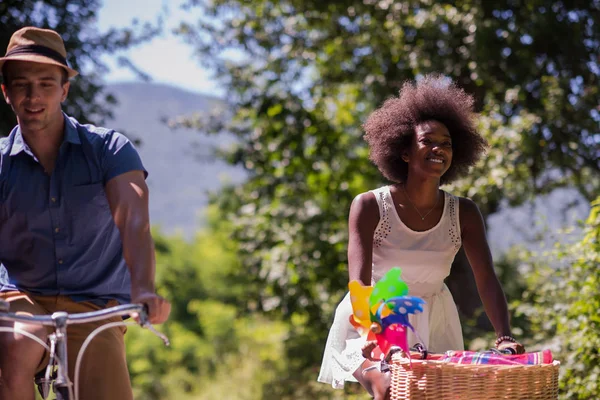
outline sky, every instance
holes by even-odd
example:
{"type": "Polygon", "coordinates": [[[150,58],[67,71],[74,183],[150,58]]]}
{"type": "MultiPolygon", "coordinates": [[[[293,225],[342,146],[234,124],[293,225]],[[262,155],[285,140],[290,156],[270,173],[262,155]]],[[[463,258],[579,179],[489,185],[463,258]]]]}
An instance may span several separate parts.
{"type": "MultiPolygon", "coordinates": [[[[125,53],[139,69],[151,76],[153,82],[169,84],[193,92],[218,96],[223,93],[212,78],[211,73],[201,66],[192,56],[193,48],[171,33],[172,29],[182,20],[195,21],[187,12],[179,9],[184,0],[104,0],[98,14],[98,28],[102,33],[113,27],[123,27],[129,25],[135,17],[141,21],[155,21],[163,8],[167,6],[169,12],[164,22],[165,26],[164,33],[151,41],[131,49],[125,53]]],[[[105,56],[105,60],[112,71],[105,78],[107,83],[130,81],[137,81],[136,76],[125,68],[118,67],[116,63],[116,57],[105,56]]]]}

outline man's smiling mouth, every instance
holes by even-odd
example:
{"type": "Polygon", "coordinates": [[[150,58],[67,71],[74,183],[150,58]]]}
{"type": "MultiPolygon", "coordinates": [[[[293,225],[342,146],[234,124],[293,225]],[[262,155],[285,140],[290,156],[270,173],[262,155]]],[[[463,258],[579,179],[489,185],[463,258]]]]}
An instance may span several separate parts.
{"type": "Polygon", "coordinates": [[[26,112],[35,114],[40,113],[45,110],[43,109],[45,108],[25,108],[26,112]]]}

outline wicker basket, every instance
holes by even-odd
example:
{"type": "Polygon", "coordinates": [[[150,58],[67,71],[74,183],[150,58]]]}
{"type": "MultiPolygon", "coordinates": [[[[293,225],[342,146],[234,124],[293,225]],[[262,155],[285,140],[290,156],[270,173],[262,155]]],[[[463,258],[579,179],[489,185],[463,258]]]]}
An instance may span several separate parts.
{"type": "Polygon", "coordinates": [[[533,365],[513,365],[459,364],[428,360],[412,360],[412,368],[408,359],[403,358],[400,353],[393,355],[390,365],[391,371],[391,400],[403,399],[420,400],[464,400],[468,399],[495,400],[515,399],[530,400],[556,400],[558,396],[558,384],[559,362],[555,361],[551,364],[533,365]]]}

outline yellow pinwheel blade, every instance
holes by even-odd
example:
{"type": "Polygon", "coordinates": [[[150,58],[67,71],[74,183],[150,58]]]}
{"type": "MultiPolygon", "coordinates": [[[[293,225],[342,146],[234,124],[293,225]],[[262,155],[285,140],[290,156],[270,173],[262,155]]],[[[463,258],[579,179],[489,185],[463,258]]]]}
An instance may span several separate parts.
{"type": "Polygon", "coordinates": [[[369,298],[373,289],[373,286],[363,286],[360,282],[353,280],[348,284],[353,312],[354,321],[368,329],[371,323],[369,309],[369,298]]]}

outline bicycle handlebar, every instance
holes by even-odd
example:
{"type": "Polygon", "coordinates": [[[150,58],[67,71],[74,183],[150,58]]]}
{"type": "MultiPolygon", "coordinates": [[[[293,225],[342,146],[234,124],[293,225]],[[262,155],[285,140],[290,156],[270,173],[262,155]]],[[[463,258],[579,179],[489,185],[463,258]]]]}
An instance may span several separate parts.
{"type": "Polygon", "coordinates": [[[8,312],[9,310],[9,303],[6,301],[2,299],[0,299],[0,312],[8,312]]]}
{"type": "Polygon", "coordinates": [[[144,314],[144,305],[134,304],[124,304],[96,311],[81,313],[70,314],[59,311],[49,315],[21,315],[8,312],[4,313],[0,313],[0,320],[33,324],[37,325],[52,326],[56,325],[56,319],[61,316],[66,316],[67,324],[79,324],[99,321],[105,319],[116,316],[130,315],[134,313],[144,314]]]}
{"type": "Polygon", "coordinates": [[[59,311],[49,315],[36,315],[32,316],[26,315],[21,315],[8,312],[8,307],[5,307],[0,301],[0,320],[30,324],[56,327],[60,319],[67,324],[81,324],[99,321],[117,316],[131,316],[133,313],[138,315],[138,323],[143,327],[148,329],[162,340],[168,347],[170,343],[165,335],[155,330],[153,326],[148,321],[146,307],[144,304],[123,304],[100,310],[82,313],[69,314],[65,312],[59,311]]]}

